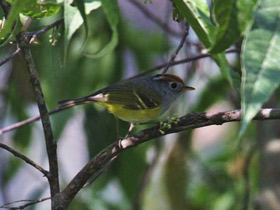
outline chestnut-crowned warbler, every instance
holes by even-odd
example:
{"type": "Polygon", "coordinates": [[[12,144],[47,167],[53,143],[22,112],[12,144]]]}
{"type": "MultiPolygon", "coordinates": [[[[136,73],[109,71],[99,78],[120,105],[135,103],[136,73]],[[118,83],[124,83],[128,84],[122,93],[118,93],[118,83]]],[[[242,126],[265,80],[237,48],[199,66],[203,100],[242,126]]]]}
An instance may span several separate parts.
{"type": "Polygon", "coordinates": [[[148,122],[155,119],[165,112],[185,90],[194,90],[194,88],[185,85],[182,79],[177,76],[169,74],[159,74],[154,76],[150,76],[140,77],[128,80],[122,81],[107,87],[87,96],[75,99],[67,100],[59,102],[59,107],[63,109],[82,104],[96,102],[104,106],[108,111],[112,113],[118,118],[131,123],[132,128],[134,124],[143,123],[148,122]]]}

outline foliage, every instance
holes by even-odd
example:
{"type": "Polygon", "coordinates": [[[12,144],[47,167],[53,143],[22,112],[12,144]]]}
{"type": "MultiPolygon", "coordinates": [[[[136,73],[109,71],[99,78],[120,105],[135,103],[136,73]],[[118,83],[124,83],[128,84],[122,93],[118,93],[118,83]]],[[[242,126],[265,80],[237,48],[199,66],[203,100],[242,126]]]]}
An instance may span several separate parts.
{"type": "MultiPolygon", "coordinates": [[[[200,0],[173,0],[165,2],[173,9],[169,11],[168,22],[174,29],[179,24],[171,19],[172,15],[179,21],[188,23],[196,35],[190,33],[185,53],[182,49],[177,59],[184,56],[190,57],[201,53],[201,44],[219,67],[221,73],[215,73],[215,67],[209,60],[205,61],[200,60],[184,67],[187,71],[180,74],[186,76],[186,81],[196,87],[197,91],[192,96],[188,95],[172,110],[181,116],[189,111],[206,111],[210,109],[231,108],[242,108],[243,116],[241,129],[234,125],[223,130],[200,136],[198,131],[176,134],[166,137],[166,141],[159,140],[141,145],[120,155],[107,172],[103,174],[89,187],[81,191],[71,204],[70,209],[129,209],[133,206],[142,209],[242,209],[244,203],[248,202],[252,210],[253,196],[244,201],[247,185],[244,170],[249,170],[251,196],[258,192],[259,172],[260,164],[256,155],[252,157],[251,165],[245,167],[252,141],[241,142],[239,150],[236,145],[237,134],[246,140],[256,138],[257,126],[250,124],[255,115],[268,100],[277,93],[280,81],[280,66],[278,60],[280,52],[280,25],[279,21],[280,3],[276,0],[228,0],[226,4],[221,0],[204,1],[200,0]],[[241,46],[240,53],[232,59],[225,53],[228,48],[241,46]],[[210,139],[214,133],[213,142],[193,148],[197,141],[210,139]]],[[[27,33],[37,31],[63,17],[63,23],[37,36],[35,41],[30,44],[32,53],[49,110],[55,109],[59,100],[83,96],[154,66],[163,58],[166,62],[178,44],[178,37],[165,34],[155,26],[150,26],[151,17],[147,16],[137,21],[129,12],[134,13],[130,3],[116,0],[54,0],[48,1],[26,0],[1,0],[0,19],[0,58],[8,56],[15,45],[18,33],[27,33]],[[5,11],[4,5],[9,5],[10,11],[5,11]]],[[[115,140],[117,135],[114,116],[97,105],[86,105],[51,116],[55,138],[58,142],[58,148],[59,156],[62,185],[68,184],[70,175],[74,176],[87,161],[115,140]],[[73,144],[78,142],[80,150],[73,149],[67,153],[62,153],[70,138],[73,144]],[[72,156],[83,162],[76,166],[75,160],[69,164],[75,169],[69,170],[64,166],[72,156]]],[[[4,78],[0,86],[0,128],[35,115],[34,98],[25,70],[26,66],[21,56],[15,56],[10,66],[1,65],[0,78],[4,78]]],[[[0,136],[0,141],[8,139],[15,148],[28,156],[33,157],[42,165],[47,162],[41,132],[41,123],[20,128],[6,137],[0,136]],[[40,151],[40,157],[34,155],[34,150],[40,151]]],[[[17,177],[28,177],[21,169],[26,169],[24,163],[8,155],[4,158],[5,166],[0,167],[0,207],[11,186],[15,187],[17,177]]],[[[23,195],[30,195],[29,199],[37,199],[45,196],[46,184],[23,195]]],[[[155,10],[159,5],[153,1],[138,1],[147,7],[154,6],[151,11],[159,16],[164,17],[162,10],[155,10]]],[[[119,122],[120,135],[125,135],[128,127],[127,123],[119,122]]],[[[181,66],[176,64],[174,74],[182,70],[181,66]]],[[[136,127],[138,131],[148,125],[136,127]]],[[[9,201],[15,199],[9,195],[9,201]]],[[[33,209],[40,209],[39,205],[33,209]]]]}

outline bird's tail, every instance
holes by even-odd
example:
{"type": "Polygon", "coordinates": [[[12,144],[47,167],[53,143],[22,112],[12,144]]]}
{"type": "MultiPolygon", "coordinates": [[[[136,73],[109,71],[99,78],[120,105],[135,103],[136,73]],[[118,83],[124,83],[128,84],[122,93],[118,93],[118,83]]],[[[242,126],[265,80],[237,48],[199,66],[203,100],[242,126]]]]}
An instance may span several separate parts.
{"type": "Polygon", "coordinates": [[[81,97],[83,98],[72,99],[60,101],[58,102],[60,110],[61,109],[65,109],[73,107],[79,105],[91,102],[91,100],[87,97],[81,97]]]}

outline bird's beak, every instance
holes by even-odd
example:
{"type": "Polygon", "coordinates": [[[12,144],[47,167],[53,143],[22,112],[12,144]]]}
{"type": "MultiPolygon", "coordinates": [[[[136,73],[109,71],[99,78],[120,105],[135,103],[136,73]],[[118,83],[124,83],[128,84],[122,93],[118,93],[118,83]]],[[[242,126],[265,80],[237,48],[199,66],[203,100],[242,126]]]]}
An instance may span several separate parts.
{"type": "Polygon", "coordinates": [[[195,88],[188,86],[183,86],[182,90],[187,91],[191,90],[195,90],[195,88]]]}

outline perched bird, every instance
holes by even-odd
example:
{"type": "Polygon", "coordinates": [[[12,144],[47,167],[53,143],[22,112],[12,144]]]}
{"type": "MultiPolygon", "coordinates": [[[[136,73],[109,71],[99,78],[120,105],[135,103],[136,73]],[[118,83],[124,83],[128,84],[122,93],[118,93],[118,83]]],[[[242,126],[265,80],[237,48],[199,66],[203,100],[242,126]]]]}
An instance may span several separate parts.
{"type": "Polygon", "coordinates": [[[110,112],[120,119],[131,123],[128,133],[130,133],[135,124],[145,123],[155,119],[168,110],[171,106],[182,93],[187,90],[194,90],[194,88],[185,85],[182,79],[177,76],[169,74],[157,74],[159,75],[140,77],[134,79],[122,81],[107,87],[87,96],[75,99],[66,100],[59,102],[59,108],[64,109],[82,104],[95,102],[102,105],[110,112]]]}

